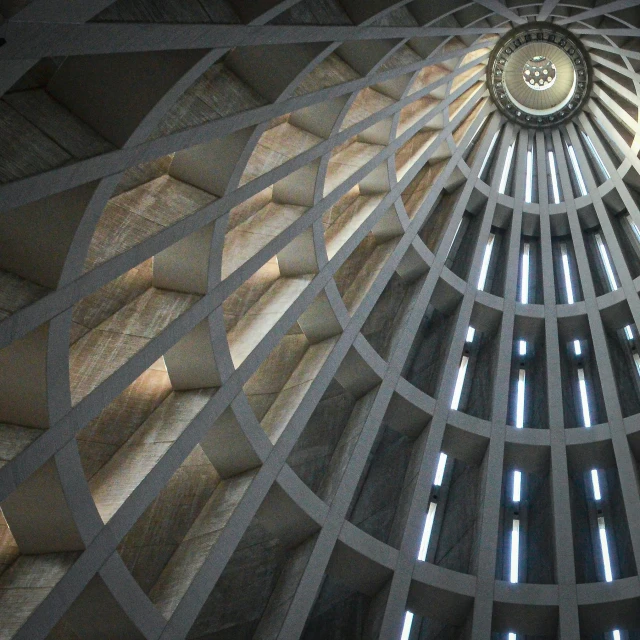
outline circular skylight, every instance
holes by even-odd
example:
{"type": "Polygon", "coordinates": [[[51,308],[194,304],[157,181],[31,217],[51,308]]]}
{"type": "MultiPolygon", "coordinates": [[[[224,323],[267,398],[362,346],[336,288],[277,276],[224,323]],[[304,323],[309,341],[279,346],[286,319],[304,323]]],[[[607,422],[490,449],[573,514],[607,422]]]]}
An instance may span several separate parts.
{"type": "Polygon", "coordinates": [[[551,88],[555,82],[557,75],[557,69],[553,61],[541,55],[536,55],[529,59],[524,65],[522,73],[523,79],[527,86],[532,89],[538,91],[545,91],[551,88]]]}

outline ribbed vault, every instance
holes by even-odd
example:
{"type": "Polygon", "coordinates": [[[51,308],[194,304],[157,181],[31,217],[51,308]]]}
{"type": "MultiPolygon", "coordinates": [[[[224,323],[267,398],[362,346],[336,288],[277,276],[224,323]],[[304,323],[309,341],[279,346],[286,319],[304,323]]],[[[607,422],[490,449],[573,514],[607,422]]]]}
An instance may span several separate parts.
{"type": "Polygon", "coordinates": [[[0,87],[0,639],[33,640],[448,639],[640,639],[640,351],[640,138],[638,134],[640,0],[545,2],[428,0],[1,0],[0,87]],[[585,107],[561,125],[535,129],[505,119],[489,95],[486,67],[493,47],[511,28],[547,21],[579,37],[593,65],[593,83],[585,107]]]}

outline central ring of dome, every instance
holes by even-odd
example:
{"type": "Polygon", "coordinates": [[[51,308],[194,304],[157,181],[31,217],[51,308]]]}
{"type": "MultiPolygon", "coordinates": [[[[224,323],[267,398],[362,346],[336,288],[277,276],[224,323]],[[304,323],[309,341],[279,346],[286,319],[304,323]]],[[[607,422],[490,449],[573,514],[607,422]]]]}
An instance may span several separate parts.
{"type": "Polygon", "coordinates": [[[586,51],[575,35],[560,27],[546,23],[531,23],[513,30],[505,35],[497,44],[490,57],[487,73],[490,92],[497,106],[509,119],[523,125],[537,127],[546,127],[560,123],[572,117],[581,109],[589,94],[591,82],[591,65],[586,51]]]}

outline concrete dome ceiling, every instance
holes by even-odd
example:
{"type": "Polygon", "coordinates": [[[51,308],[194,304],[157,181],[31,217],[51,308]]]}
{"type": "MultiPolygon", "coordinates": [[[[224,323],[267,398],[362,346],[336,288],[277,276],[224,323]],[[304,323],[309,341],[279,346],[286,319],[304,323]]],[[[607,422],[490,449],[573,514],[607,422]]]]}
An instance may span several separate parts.
{"type": "MultiPolygon", "coordinates": [[[[0,639],[383,639],[634,639],[640,637],[640,495],[636,478],[640,453],[640,173],[638,123],[640,0],[545,2],[432,0],[2,0],[0,139],[0,639]],[[513,28],[536,21],[565,27],[584,44],[594,72],[585,107],[559,126],[531,129],[506,119],[490,97],[486,68],[493,46],[513,28]]],[[[542,61],[536,52],[518,63],[518,79],[542,61]]]]}
{"type": "Polygon", "coordinates": [[[579,37],[564,28],[548,22],[535,21],[518,26],[508,32],[494,46],[487,65],[487,81],[491,96],[499,110],[511,121],[527,127],[554,127],[575,117],[584,107],[590,96],[593,80],[591,60],[579,37]]]}

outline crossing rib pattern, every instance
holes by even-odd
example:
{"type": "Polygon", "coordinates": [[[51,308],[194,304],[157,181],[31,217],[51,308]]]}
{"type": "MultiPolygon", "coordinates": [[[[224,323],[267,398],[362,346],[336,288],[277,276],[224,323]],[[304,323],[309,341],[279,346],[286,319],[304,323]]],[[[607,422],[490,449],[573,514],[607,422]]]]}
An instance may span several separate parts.
{"type": "Polygon", "coordinates": [[[640,1],[591,2],[288,0],[12,0],[1,2],[0,219],[0,639],[82,640],[401,638],[411,611],[410,639],[608,638],[615,628],[631,640],[640,633],[640,495],[637,479],[640,450],[640,138],[638,134],[640,1]],[[512,28],[538,21],[555,22],[579,36],[593,63],[593,87],[583,112],[558,127],[537,131],[511,123],[493,105],[486,83],[486,66],[494,44],[512,28]],[[516,584],[509,580],[512,521],[521,531],[516,584]],[[606,522],[613,580],[607,582],[598,532],[606,522]],[[417,559],[431,503],[437,505],[424,561],[417,559]],[[522,473],[522,499],[511,500],[513,471],[522,473]],[[596,500],[589,484],[595,468],[603,495],[596,500]],[[526,397],[518,410],[518,380],[526,373],[526,397]],[[448,460],[436,483],[441,452],[448,460]]]}

